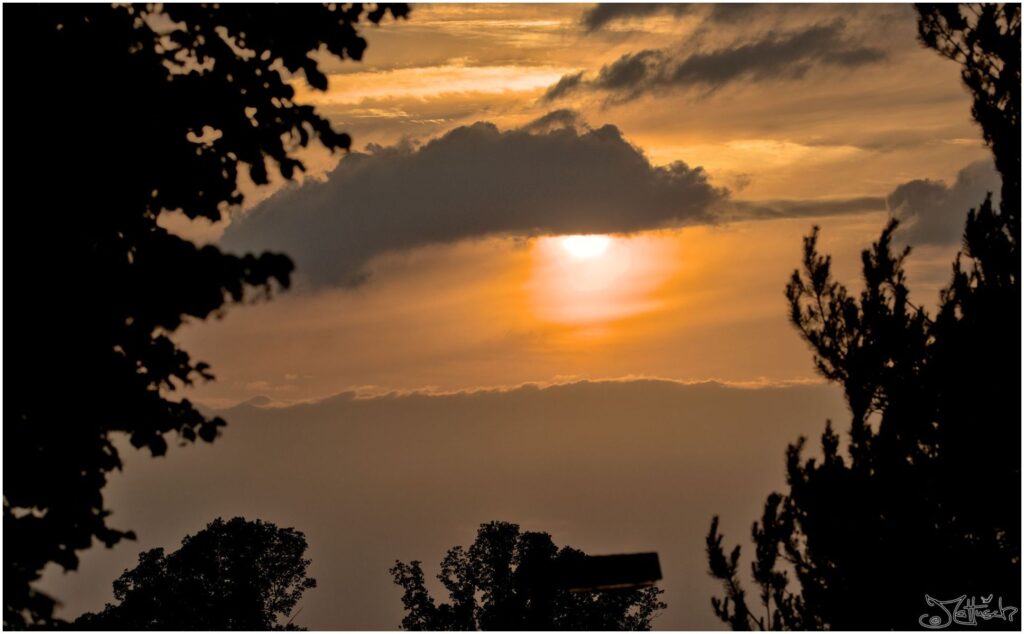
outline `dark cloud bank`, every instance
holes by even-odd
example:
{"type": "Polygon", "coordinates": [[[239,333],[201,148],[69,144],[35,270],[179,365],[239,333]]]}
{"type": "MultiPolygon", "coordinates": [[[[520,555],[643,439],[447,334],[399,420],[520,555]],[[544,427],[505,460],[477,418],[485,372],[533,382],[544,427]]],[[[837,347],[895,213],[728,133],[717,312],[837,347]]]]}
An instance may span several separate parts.
{"type": "Polygon", "coordinates": [[[712,186],[703,170],[680,162],[661,167],[653,166],[639,149],[628,143],[614,125],[591,129],[571,110],[556,110],[521,128],[503,132],[486,122],[456,129],[418,148],[407,144],[348,155],[327,179],[284,190],[233,223],[227,230],[220,244],[232,251],[271,249],[286,252],[296,261],[299,275],[316,287],[357,285],[366,280],[369,260],[381,254],[428,245],[496,235],[520,236],[585,233],[627,233],[659,228],[750,219],[820,216],[890,210],[906,224],[901,234],[911,244],[957,241],[968,208],[978,205],[987,191],[998,191],[998,177],[989,163],[966,167],[951,188],[937,181],[919,180],[903,184],[889,196],[823,200],[732,201],[727,190],[712,186]]]}
{"type": "Polygon", "coordinates": [[[403,145],[347,156],[325,182],[312,182],[280,193],[229,227],[221,243],[228,249],[274,248],[293,255],[300,269],[315,285],[359,283],[368,259],[383,252],[488,235],[525,235],[575,233],[616,233],[710,221],[713,206],[726,198],[726,191],[710,185],[703,170],[678,162],[662,167],[653,167],[641,151],[627,142],[615,126],[587,129],[568,111],[555,111],[520,129],[501,131],[488,122],[456,129],[418,148],[403,145]]]}
{"type": "Polygon", "coordinates": [[[556,541],[599,553],[655,550],[660,553],[670,609],[656,623],[659,629],[719,629],[708,598],[719,589],[706,572],[703,540],[712,514],[722,514],[723,528],[749,552],[749,526],[760,515],[765,495],[784,486],[784,448],[801,434],[817,439],[829,417],[842,429],[847,413],[839,389],[826,386],[743,389],[715,385],[648,381],[586,382],[541,389],[535,387],[442,396],[415,395],[360,399],[348,393],[319,403],[281,408],[242,406],[223,413],[229,424],[218,442],[171,450],[164,459],[153,459],[124,445],[125,472],[113,476],[104,494],[114,512],[112,526],[137,529],[139,541],[86,551],[78,574],[51,574],[43,585],[66,602],[63,614],[70,617],[111,600],[111,580],[135,562],[139,551],[158,546],[171,547],[218,515],[256,517],[305,531],[310,545],[311,573],[320,583],[304,597],[296,623],[313,629],[396,629],[401,619],[401,596],[386,573],[396,558],[424,560],[426,575],[432,580],[446,548],[470,542],[477,524],[496,518],[518,522],[530,530],[549,530],[556,541]]]}
{"type": "Polygon", "coordinates": [[[870,212],[887,211],[901,223],[896,236],[902,242],[913,246],[946,245],[956,244],[961,241],[968,210],[978,207],[990,192],[993,196],[993,201],[998,204],[1001,178],[991,160],[983,160],[971,164],[959,171],[953,184],[927,179],[912,180],[898,186],[887,197],[861,197],[831,200],[734,201],[723,207],[720,215],[723,220],[736,220],[814,217],[870,212]]]}
{"type": "Polygon", "coordinates": [[[623,55],[617,60],[602,67],[594,77],[588,78],[581,72],[564,76],[546,92],[543,99],[550,102],[580,91],[595,91],[607,93],[613,101],[626,101],[647,94],[673,89],[697,88],[716,89],[736,81],[756,82],[770,80],[803,78],[813,68],[850,69],[875,63],[885,58],[885,51],[862,44],[846,35],[844,20],[837,20],[786,32],[774,31],[721,48],[691,53],[665,49],[648,49],[623,55]]]}

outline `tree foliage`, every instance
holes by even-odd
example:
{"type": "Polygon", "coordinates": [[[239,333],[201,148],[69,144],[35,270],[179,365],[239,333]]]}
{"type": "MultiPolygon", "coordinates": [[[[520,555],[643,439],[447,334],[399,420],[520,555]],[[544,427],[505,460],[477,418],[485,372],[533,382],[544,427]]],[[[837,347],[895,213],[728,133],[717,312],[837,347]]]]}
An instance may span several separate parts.
{"type": "Polygon", "coordinates": [[[184,537],[181,548],[169,554],[158,548],[141,553],[136,567],[123,573],[113,584],[116,605],[107,604],[103,612],[82,614],[72,625],[75,629],[96,630],[244,630],[255,631],[285,628],[305,590],[316,587],[316,580],[305,576],[310,560],[303,558],[307,545],[304,534],[291,528],[279,528],[273,524],[236,518],[226,522],[219,517],[198,533],[184,537]]]}
{"type": "Polygon", "coordinates": [[[319,63],[329,57],[360,59],[367,45],[355,28],[362,19],[378,24],[386,15],[405,16],[406,6],[346,4],[312,5],[27,5],[5,8],[5,142],[6,166],[5,314],[4,493],[4,624],[10,628],[49,622],[54,601],[31,586],[47,562],[74,570],[78,552],[97,540],[109,546],[133,534],[109,526],[102,493],[108,473],[122,465],[111,434],[120,433],[155,456],[165,453],[171,438],[183,443],[214,440],[225,421],[202,415],[188,400],[169,397],[176,388],[213,377],[206,363],[195,362],[170,337],[187,319],[219,315],[225,304],[264,297],[289,284],[292,263],[284,254],[228,255],[212,246],[199,247],[164,230],[157,220],[169,210],[215,222],[243,200],[239,179],[265,185],[273,168],[288,180],[304,167],[294,152],[315,141],[332,150],[347,149],[351,141],[309,107],[295,102],[294,77],[322,91],[328,83],[319,63]]]}
{"type": "Polygon", "coordinates": [[[548,533],[520,532],[518,525],[502,522],[492,522],[480,526],[475,542],[468,548],[457,546],[449,550],[441,563],[441,570],[437,577],[449,594],[449,602],[438,605],[427,590],[420,562],[414,561],[408,564],[398,561],[390,571],[396,584],[403,589],[403,602],[406,613],[401,625],[404,630],[466,631],[477,630],[650,630],[652,618],[667,606],[659,598],[663,591],[656,587],[604,592],[570,592],[553,586],[557,566],[585,556],[581,551],[566,547],[557,549],[548,533]]]}
{"type": "Polygon", "coordinates": [[[723,581],[726,596],[711,600],[716,614],[734,629],[917,629],[927,595],[945,600],[961,596],[1002,596],[1008,604],[1020,606],[1021,420],[1020,367],[1020,5],[919,6],[921,41],[963,65],[963,79],[974,95],[973,112],[995,156],[1004,183],[998,209],[989,197],[967,215],[963,245],[934,318],[911,303],[903,264],[910,250],[895,251],[891,240],[897,223],[892,220],[862,259],[864,288],[857,297],[832,278],[830,256],[819,254],[817,229],[805,240],[802,271],[795,271],[786,289],[793,322],[813,350],[820,374],[843,387],[852,417],[845,449],[829,423],[821,439],[821,458],[803,458],[804,438],[787,450],[788,493],[768,496],[761,521],[752,526],[756,551],[751,574],[759,590],[759,609],[751,610],[741,584],[739,546],[726,555],[716,517],[706,542],[711,575],[723,581]]]}
{"type": "Polygon", "coordinates": [[[1003,177],[1001,200],[1008,202],[1002,208],[1007,214],[1019,209],[1021,188],[1020,83],[1021,48],[1019,39],[1020,19],[1020,5],[1015,3],[993,4],[918,4],[919,21],[917,26],[923,44],[960,64],[963,82],[970,90],[973,98],[972,115],[981,124],[985,141],[992,147],[997,169],[1003,177]]]}

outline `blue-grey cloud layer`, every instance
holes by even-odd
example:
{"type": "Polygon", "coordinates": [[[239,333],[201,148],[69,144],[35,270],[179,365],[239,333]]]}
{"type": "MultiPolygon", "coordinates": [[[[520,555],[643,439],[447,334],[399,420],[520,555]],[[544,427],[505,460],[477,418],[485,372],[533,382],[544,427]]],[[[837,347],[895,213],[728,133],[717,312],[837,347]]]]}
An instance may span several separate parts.
{"type": "Polygon", "coordinates": [[[460,127],[418,148],[407,143],[349,156],[322,182],[314,181],[282,191],[228,227],[220,244],[230,251],[270,249],[286,252],[296,261],[299,275],[316,287],[358,285],[368,278],[368,263],[377,255],[423,246],[498,235],[515,236],[587,233],[626,233],[692,224],[889,211],[905,222],[900,235],[911,244],[954,243],[959,239],[967,209],[982,201],[986,191],[998,191],[998,177],[989,163],[966,167],[952,186],[921,179],[898,186],[888,197],[866,196],[840,199],[751,201],[732,200],[727,190],[713,186],[703,170],[680,162],[654,167],[640,150],[626,141],[614,125],[591,129],[571,110],[556,110],[521,128],[502,132],[489,122],[460,127]]]}
{"type": "Polygon", "coordinates": [[[728,194],[710,185],[703,170],[678,162],[657,168],[612,125],[591,129],[578,124],[570,111],[556,111],[518,130],[501,131],[488,122],[458,128],[418,148],[404,145],[346,157],[325,182],[313,182],[278,194],[229,227],[221,243],[230,250],[268,248],[285,251],[295,259],[299,272],[316,285],[353,285],[364,279],[366,262],[384,252],[491,235],[520,235],[629,232],[711,220],[712,208],[728,194]]]}
{"type": "Polygon", "coordinates": [[[992,193],[994,201],[998,202],[1001,180],[990,159],[973,163],[960,171],[951,187],[944,182],[924,179],[914,180],[897,187],[887,198],[888,207],[892,215],[901,220],[901,226],[897,234],[903,241],[911,245],[952,244],[961,241],[968,209],[979,207],[988,193],[992,193]]]}

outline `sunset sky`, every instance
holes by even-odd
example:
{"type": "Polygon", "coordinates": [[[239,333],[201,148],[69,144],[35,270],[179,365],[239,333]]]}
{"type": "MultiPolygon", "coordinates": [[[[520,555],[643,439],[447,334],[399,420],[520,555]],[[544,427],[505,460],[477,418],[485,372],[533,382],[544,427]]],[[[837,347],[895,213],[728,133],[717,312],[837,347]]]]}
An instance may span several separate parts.
{"type": "MultiPolygon", "coordinates": [[[[903,5],[708,5],[591,10],[588,5],[430,5],[416,7],[411,19],[370,30],[364,63],[334,62],[327,93],[298,89],[354,137],[354,153],[345,158],[310,153],[315,182],[250,209],[273,188],[251,195],[250,208],[236,214],[222,241],[232,250],[274,248],[289,252],[298,265],[298,287],[268,305],[230,310],[222,321],[195,324],[179,336],[188,349],[212,364],[219,380],[191,391],[190,398],[218,407],[262,395],[284,402],[322,398],[343,390],[458,390],[535,381],[636,376],[745,382],[813,380],[811,357],[787,323],[782,289],[799,256],[800,238],[817,222],[842,274],[856,277],[859,251],[875,238],[891,208],[909,218],[908,237],[918,249],[909,264],[919,301],[930,304],[946,275],[966,209],[996,182],[955,66],[917,44],[913,8],[903,5]],[[610,234],[607,250],[591,258],[575,258],[554,235],[610,234]],[[551,100],[554,87],[582,73],[577,88],[551,100]]],[[[225,229],[219,226],[190,229],[208,240],[225,229]]]]}
{"type": "Polygon", "coordinates": [[[819,383],[810,352],[789,323],[783,287],[800,258],[801,239],[817,223],[840,278],[856,285],[860,255],[893,214],[906,220],[899,239],[915,247],[907,265],[915,302],[931,308],[949,274],[966,211],[999,183],[954,64],[920,46],[911,5],[468,5],[415,5],[409,20],[365,29],[369,47],[362,63],[328,61],[330,88],[321,94],[294,80],[300,95],[353,137],[353,152],[343,157],[310,150],[304,184],[247,189],[247,203],[220,226],[166,219],[173,231],[234,251],[281,250],[297,263],[294,287],[269,302],[229,308],[222,318],[187,325],[174,336],[193,357],[210,363],[217,380],[181,393],[209,409],[228,409],[225,436],[210,447],[181,449],[156,462],[126,451],[125,479],[111,485],[112,525],[136,528],[140,541],[86,552],[81,573],[46,577],[69,614],[103,606],[112,579],[145,547],[171,544],[219,514],[242,513],[306,530],[319,587],[304,600],[303,624],[313,628],[394,628],[402,605],[385,572],[395,558],[423,559],[431,576],[446,547],[471,540],[475,524],[496,519],[515,521],[592,553],[658,549],[662,556],[669,609],[656,624],[663,628],[716,627],[700,543],[712,513],[722,513],[731,539],[744,541],[764,494],[782,485],[784,446],[799,434],[818,435],[827,417],[846,427],[840,393],[819,383]],[[153,497],[181,511],[167,518],[145,510],[153,497]]]}

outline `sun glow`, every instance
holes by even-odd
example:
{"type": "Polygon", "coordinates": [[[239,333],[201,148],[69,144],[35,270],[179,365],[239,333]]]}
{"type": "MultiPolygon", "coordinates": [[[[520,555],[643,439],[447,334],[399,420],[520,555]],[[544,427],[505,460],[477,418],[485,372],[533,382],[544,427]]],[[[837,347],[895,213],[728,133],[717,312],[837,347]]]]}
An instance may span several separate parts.
{"type": "Polygon", "coordinates": [[[574,258],[583,260],[590,259],[603,255],[607,250],[611,241],[611,237],[604,235],[574,235],[563,238],[561,242],[563,248],[574,258]]]}
{"type": "Polygon", "coordinates": [[[528,285],[531,291],[533,314],[542,321],[588,328],[587,332],[597,332],[594,328],[601,326],[605,334],[612,332],[605,327],[613,322],[657,310],[661,301],[656,292],[678,264],[667,246],[675,243],[653,236],[614,237],[600,234],[540,238],[536,243],[533,255],[533,275],[528,285]]]}

